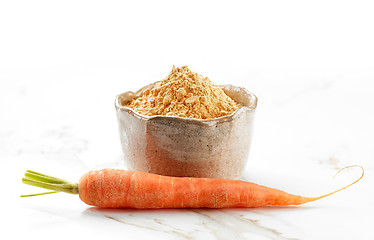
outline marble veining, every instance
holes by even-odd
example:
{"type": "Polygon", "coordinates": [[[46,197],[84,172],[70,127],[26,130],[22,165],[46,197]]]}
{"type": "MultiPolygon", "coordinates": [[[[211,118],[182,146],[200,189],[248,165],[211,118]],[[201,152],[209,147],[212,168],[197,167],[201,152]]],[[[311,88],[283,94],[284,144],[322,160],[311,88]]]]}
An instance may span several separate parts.
{"type": "MultiPolygon", "coordinates": [[[[167,234],[173,236],[185,239],[195,239],[200,237],[218,239],[247,239],[248,236],[261,236],[267,239],[274,239],[295,240],[299,238],[287,237],[277,230],[266,226],[262,224],[260,219],[255,219],[255,215],[265,215],[265,219],[272,216],[271,214],[255,213],[250,217],[242,213],[249,210],[235,209],[225,209],[221,210],[211,209],[188,209],[174,210],[170,209],[166,210],[111,210],[105,209],[92,208],[88,209],[89,214],[101,216],[119,223],[134,227],[167,234]],[[175,223],[181,219],[175,219],[175,215],[183,216],[183,222],[175,223]]],[[[278,220],[283,226],[289,223],[278,220]]]]}
{"type": "MultiPolygon", "coordinates": [[[[132,239],[238,239],[293,240],[356,239],[365,240],[374,239],[371,229],[372,223],[374,194],[373,190],[374,152],[372,146],[374,111],[371,104],[374,100],[369,88],[356,83],[356,78],[348,75],[342,80],[333,76],[319,79],[304,77],[305,83],[295,79],[288,80],[288,84],[270,87],[260,81],[251,86],[243,82],[244,86],[258,95],[259,101],[248,165],[242,179],[301,195],[314,196],[338,188],[328,185],[328,181],[345,184],[356,178],[348,171],[342,171],[336,179],[330,179],[339,169],[347,165],[360,164],[365,168],[365,176],[360,182],[346,190],[328,198],[298,207],[239,209],[214,209],[114,210],[93,208],[82,203],[77,196],[67,196],[61,193],[19,200],[19,195],[39,192],[35,188],[21,185],[20,180],[26,168],[42,172],[73,181],[78,181],[80,176],[88,170],[107,168],[125,168],[115,118],[113,101],[103,105],[101,98],[92,98],[90,104],[85,108],[76,103],[81,101],[81,95],[72,96],[71,101],[66,101],[58,111],[48,103],[41,100],[20,112],[15,106],[0,118],[0,160],[4,165],[3,182],[10,183],[5,186],[2,211],[3,217],[9,219],[3,234],[10,233],[19,238],[37,239],[32,236],[56,236],[59,240],[71,237],[65,230],[80,232],[90,232],[92,238],[97,239],[110,233],[110,237],[132,239]],[[92,114],[96,111],[104,114],[92,114]]],[[[63,98],[56,92],[45,92],[31,87],[28,83],[9,85],[17,93],[24,91],[48,99],[52,97],[63,98]]],[[[0,90],[2,97],[13,99],[13,104],[22,105],[25,101],[24,97],[14,97],[11,92],[0,90]]],[[[68,92],[69,88],[62,85],[61,92],[68,92]]],[[[1,101],[0,107],[6,108],[8,103],[1,101]]]]}

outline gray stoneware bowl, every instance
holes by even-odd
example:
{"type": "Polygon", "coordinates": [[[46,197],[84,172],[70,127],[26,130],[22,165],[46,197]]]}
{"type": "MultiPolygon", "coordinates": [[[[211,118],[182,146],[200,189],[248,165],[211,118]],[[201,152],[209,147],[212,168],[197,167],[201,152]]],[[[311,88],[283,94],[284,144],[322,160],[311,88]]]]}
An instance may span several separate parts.
{"type": "Polygon", "coordinates": [[[247,162],[253,131],[254,116],[257,103],[257,97],[243,88],[230,85],[219,86],[229,96],[242,106],[232,114],[222,117],[211,119],[196,119],[168,116],[147,116],[140,114],[125,106],[131,100],[140,96],[144,90],[152,88],[153,83],[135,92],[129,91],[116,96],[115,104],[123,153],[126,164],[129,169],[170,176],[185,177],[199,177],[236,179],[240,178],[247,162]]]}

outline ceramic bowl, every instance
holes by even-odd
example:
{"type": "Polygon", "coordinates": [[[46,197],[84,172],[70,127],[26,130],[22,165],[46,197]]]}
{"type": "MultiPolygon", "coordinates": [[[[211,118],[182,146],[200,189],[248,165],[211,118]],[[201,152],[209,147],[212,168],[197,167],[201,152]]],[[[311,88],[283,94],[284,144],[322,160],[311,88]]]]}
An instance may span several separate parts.
{"type": "Polygon", "coordinates": [[[219,86],[229,96],[242,106],[232,114],[222,117],[211,119],[196,119],[168,116],[147,116],[140,114],[125,106],[129,101],[140,96],[144,90],[152,88],[153,83],[135,92],[126,92],[116,96],[115,105],[119,127],[120,139],[124,157],[127,167],[131,170],[141,171],[170,176],[185,177],[199,177],[236,179],[240,178],[247,162],[253,133],[254,116],[257,104],[257,97],[242,87],[237,87],[230,85],[223,85],[219,86]]]}

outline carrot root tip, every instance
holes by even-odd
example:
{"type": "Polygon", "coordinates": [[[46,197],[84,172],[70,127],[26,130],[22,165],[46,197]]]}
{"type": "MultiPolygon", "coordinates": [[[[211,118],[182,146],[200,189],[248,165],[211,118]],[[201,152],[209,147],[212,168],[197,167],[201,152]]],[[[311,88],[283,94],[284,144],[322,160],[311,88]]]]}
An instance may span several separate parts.
{"type": "Polygon", "coordinates": [[[352,166],[347,166],[340,169],[333,177],[334,179],[338,173],[339,174],[342,170],[354,167],[358,167],[361,168],[362,172],[361,176],[358,179],[351,183],[341,188],[331,192],[318,197],[311,198],[307,198],[309,199],[305,202],[310,202],[318,200],[334,194],[343,190],[353,185],[362,179],[364,175],[364,168],[362,166],[358,165],[350,165],[352,166]]]}

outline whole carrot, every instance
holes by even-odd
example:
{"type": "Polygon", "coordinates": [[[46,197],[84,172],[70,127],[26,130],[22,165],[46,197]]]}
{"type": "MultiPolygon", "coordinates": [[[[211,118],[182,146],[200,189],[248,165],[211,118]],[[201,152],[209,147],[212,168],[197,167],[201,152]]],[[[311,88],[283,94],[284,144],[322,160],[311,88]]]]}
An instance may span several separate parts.
{"type": "Polygon", "coordinates": [[[344,189],[352,185],[357,182],[363,177],[364,171],[359,179],[345,187],[324,195],[317,197],[306,197],[290,194],[280,190],[259,185],[253,183],[236,180],[220,179],[177,177],[172,177],[164,176],[142,172],[113,169],[102,169],[104,170],[91,171],[83,175],[78,183],[72,183],[65,180],[28,170],[25,174],[25,178],[22,179],[23,183],[52,190],[51,192],[29,195],[21,195],[24,197],[59,192],[64,192],[74,194],[79,194],[80,199],[84,202],[89,205],[106,208],[136,208],[140,209],[153,208],[223,208],[242,207],[244,208],[266,206],[298,205],[317,200],[328,196],[344,189]]]}

